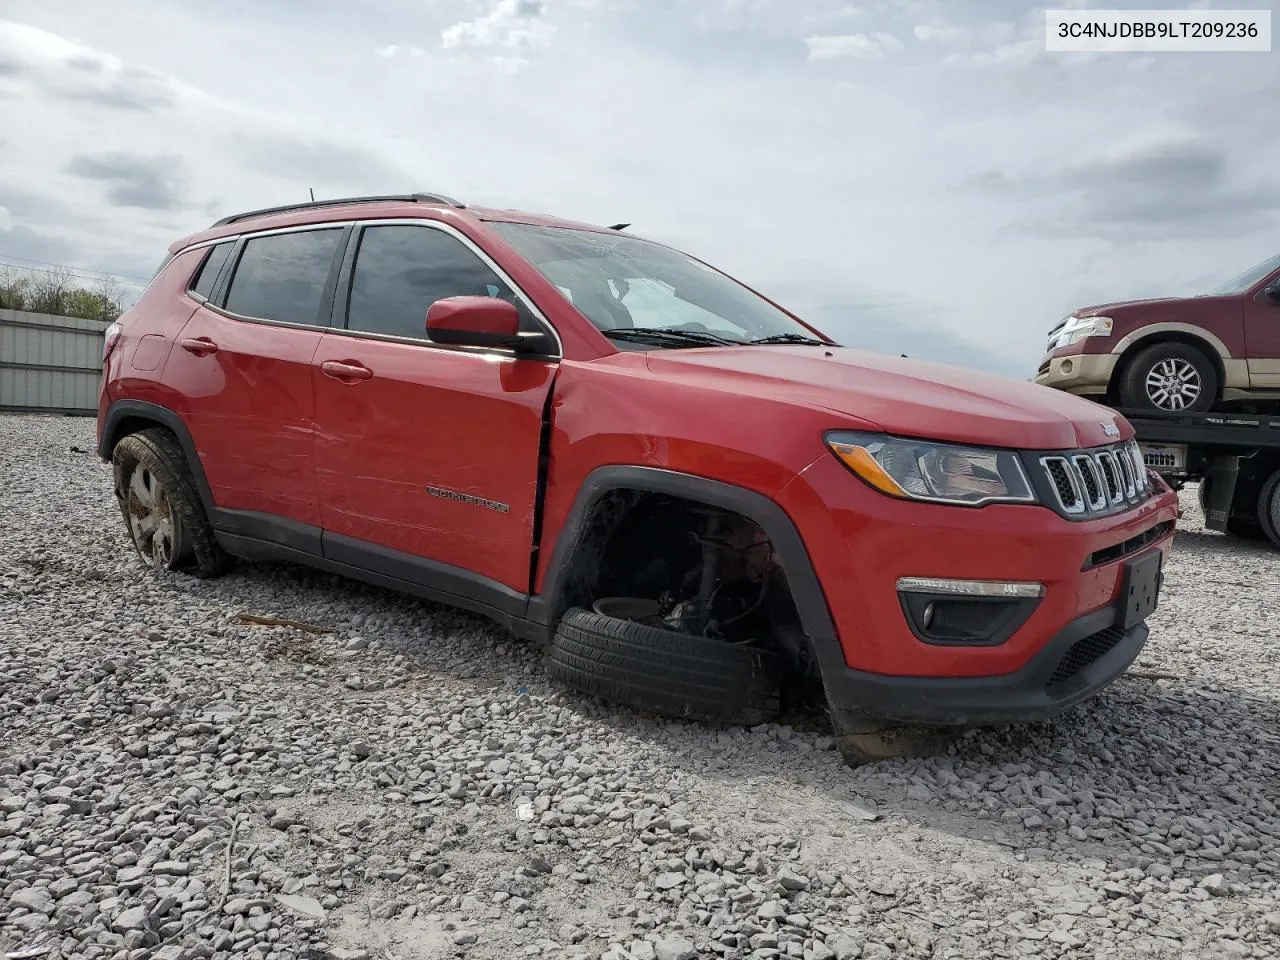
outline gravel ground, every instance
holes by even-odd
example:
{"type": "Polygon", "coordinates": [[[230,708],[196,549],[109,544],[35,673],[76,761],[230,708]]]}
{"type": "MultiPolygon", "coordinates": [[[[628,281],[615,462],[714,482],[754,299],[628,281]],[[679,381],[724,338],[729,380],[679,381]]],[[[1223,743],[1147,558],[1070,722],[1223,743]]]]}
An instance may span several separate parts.
{"type": "Polygon", "coordinates": [[[0,957],[501,958],[526,956],[652,960],[725,958],[1280,957],[1280,660],[1275,653],[1280,554],[1203,530],[1192,489],[1149,645],[1136,670],[1090,704],[1053,723],[967,734],[943,756],[848,769],[812,722],[739,730],[655,721],[550,686],[535,653],[475,618],[293,566],[244,566],[216,583],[149,573],[132,557],[87,420],[7,416],[0,428],[0,957]],[[291,618],[332,632],[243,623],[244,612],[291,618]]]}

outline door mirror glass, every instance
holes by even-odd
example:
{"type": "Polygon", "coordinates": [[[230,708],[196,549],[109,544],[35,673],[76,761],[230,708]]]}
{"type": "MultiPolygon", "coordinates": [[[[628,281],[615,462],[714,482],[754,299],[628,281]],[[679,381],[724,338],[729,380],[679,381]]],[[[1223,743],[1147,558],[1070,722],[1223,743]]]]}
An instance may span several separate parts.
{"type": "Polygon", "coordinates": [[[515,348],[521,344],[519,312],[513,304],[499,298],[483,296],[457,296],[440,299],[432,303],[426,314],[426,328],[429,338],[436,343],[474,346],[505,347],[515,348]]]}
{"type": "Polygon", "coordinates": [[[1273,302],[1280,303],[1280,279],[1276,279],[1263,290],[1265,296],[1273,302]]]}

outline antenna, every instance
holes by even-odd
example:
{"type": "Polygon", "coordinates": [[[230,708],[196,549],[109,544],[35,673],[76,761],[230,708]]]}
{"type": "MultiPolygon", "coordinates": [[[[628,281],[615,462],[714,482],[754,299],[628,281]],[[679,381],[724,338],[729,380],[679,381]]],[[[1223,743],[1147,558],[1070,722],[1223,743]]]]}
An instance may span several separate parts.
{"type": "Polygon", "coordinates": [[[610,226],[610,230],[621,231],[632,225],[629,223],[618,223],[610,226]]]}
{"type": "Polygon", "coordinates": [[[311,202],[315,202],[315,196],[313,188],[309,187],[309,191],[310,197],[311,202]]]}

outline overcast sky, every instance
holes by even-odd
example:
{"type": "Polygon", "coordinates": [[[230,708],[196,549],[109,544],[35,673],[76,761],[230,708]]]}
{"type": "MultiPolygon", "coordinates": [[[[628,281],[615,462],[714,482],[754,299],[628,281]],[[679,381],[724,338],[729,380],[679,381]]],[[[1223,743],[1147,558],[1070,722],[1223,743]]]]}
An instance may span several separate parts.
{"type": "Polygon", "coordinates": [[[476,203],[516,207],[603,223],[630,221],[634,232],[679,245],[784,301],[844,342],[1024,376],[1033,373],[1048,327],[1075,306],[1124,298],[1197,292],[1280,250],[1280,53],[1048,55],[1042,8],[991,0],[331,0],[166,0],[5,0],[0,41],[0,259],[21,257],[147,278],[172,240],[232,211],[307,198],[431,188],[476,203]]]}

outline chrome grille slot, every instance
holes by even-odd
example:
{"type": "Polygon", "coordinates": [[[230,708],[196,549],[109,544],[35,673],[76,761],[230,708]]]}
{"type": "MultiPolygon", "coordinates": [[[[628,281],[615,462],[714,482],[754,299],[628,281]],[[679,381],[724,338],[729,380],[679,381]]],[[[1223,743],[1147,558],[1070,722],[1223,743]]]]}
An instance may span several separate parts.
{"type": "Polygon", "coordinates": [[[1084,490],[1090,509],[1099,510],[1105,507],[1107,502],[1102,487],[1102,480],[1099,469],[1092,458],[1086,455],[1079,455],[1072,458],[1074,464],[1081,475],[1084,490]]]}
{"type": "Polygon", "coordinates": [[[1127,449],[1121,449],[1116,452],[1116,457],[1120,470],[1125,499],[1132,500],[1137,492],[1132,459],[1127,449]]]}
{"type": "Polygon", "coordinates": [[[1107,495],[1112,504],[1119,504],[1123,498],[1123,494],[1118,474],[1118,465],[1113,454],[1108,451],[1094,455],[1099,466],[1103,477],[1107,495]]]}
{"type": "Polygon", "coordinates": [[[1070,519],[1111,514],[1141,503],[1151,495],[1152,489],[1142,451],[1134,440],[1104,448],[1094,448],[1043,455],[1039,457],[1039,463],[1054,494],[1049,503],[1070,519]]]}
{"type": "Polygon", "coordinates": [[[1082,484],[1077,471],[1065,457],[1043,457],[1042,462],[1054,487],[1061,509],[1068,514],[1079,514],[1084,512],[1086,507],[1081,490],[1082,484]]]}

